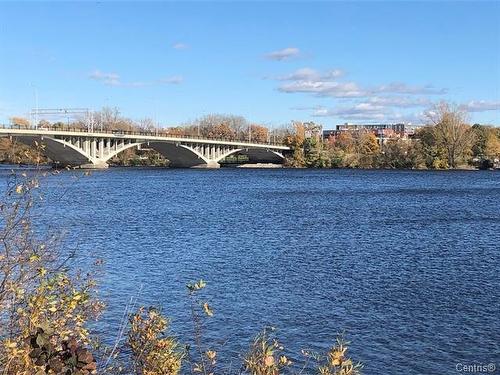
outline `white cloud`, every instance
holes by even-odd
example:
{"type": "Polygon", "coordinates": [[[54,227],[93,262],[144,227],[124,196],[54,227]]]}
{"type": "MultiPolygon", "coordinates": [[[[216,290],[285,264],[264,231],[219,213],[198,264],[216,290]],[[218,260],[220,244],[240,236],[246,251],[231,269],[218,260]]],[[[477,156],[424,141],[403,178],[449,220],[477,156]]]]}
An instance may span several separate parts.
{"type": "Polygon", "coordinates": [[[312,80],[299,80],[291,83],[284,84],[278,87],[279,91],[287,93],[310,93],[319,96],[328,96],[345,98],[352,97],[363,97],[367,95],[367,93],[358,87],[356,83],[350,82],[342,83],[334,81],[312,80]]]}
{"type": "Polygon", "coordinates": [[[415,95],[420,94],[424,94],[439,95],[446,94],[448,90],[443,88],[436,88],[431,85],[417,86],[413,86],[400,82],[393,82],[386,85],[379,86],[372,90],[374,92],[385,93],[410,94],[415,95]]]}
{"type": "Polygon", "coordinates": [[[121,84],[119,75],[115,73],[105,73],[98,70],[95,70],[95,71],[89,74],[89,78],[98,81],[102,82],[107,85],[116,86],[120,85],[121,84]]]}
{"type": "Polygon", "coordinates": [[[266,58],[271,59],[269,60],[281,61],[297,57],[300,55],[300,50],[297,48],[293,47],[289,47],[284,49],[271,52],[267,54],[266,53],[266,58]]]}
{"type": "MultiPolygon", "coordinates": [[[[286,75],[274,77],[275,80],[284,82],[277,87],[279,91],[287,93],[309,93],[313,95],[323,97],[327,96],[341,98],[348,98],[378,96],[379,94],[410,95],[441,95],[446,93],[447,89],[437,88],[431,85],[418,86],[414,86],[399,82],[395,82],[384,85],[373,87],[365,87],[355,82],[350,81],[344,82],[338,79],[344,76],[343,70],[339,69],[335,69],[323,72],[317,71],[311,68],[303,68],[286,75]]],[[[389,99],[385,98],[386,101],[392,100],[396,104],[404,107],[423,105],[427,105],[426,99],[421,98],[417,100],[401,99],[389,99]]]]}
{"type": "Polygon", "coordinates": [[[316,81],[329,80],[340,77],[345,73],[339,69],[335,69],[322,73],[310,68],[306,67],[297,70],[290,74],[276,77],[276,80],[283,81],[316,81]]]}
{"type": "Polygon", "coordinates": [[[177,50],[184,50],[189,48],[189,45],[188,45],[184,43],[178,42],[174,44],[173,43],[172,48],[173,48],[177,50]]]}
{"type": "Polygon", "coordinates": [[[88,77],[93,80],[101,82],[106,85],[110,86],[123,87],[140,87],[151,86],[161,84],[181,84],[183,81],[183,76],[173,76],[156,80],[157,81],[141,81],[123,82],[118,74],[114,73],[104,73],[99,70],[95,70],[94,72],[90,73],[88,77]]]}
{"type": "Polygon", "coordinates": [[[345,107],[333,109],[329,109],[321,107],[316,108],[316,110],[311,114],[316,117],[334,117],[340,119],[341,122],[354,122],[377,123],[381,122],[388,123],[408,123],[421,124],[425,122],[425,115],[423,112],[417,113],[404,113],[396,112],[392,109],[383,107],[379,108],[376,106],[365,106],[357,105],[352,107],[345,107]]]}
{"type": "Polygon", "coordinates": [[[160,83],[173,84],[181,84],[184,80],[185,79],[181,76],[172,76],[170,77],[164,78],[159,80],[160,83]]]}
{"type": "Polygon", "coordinates": [[[311,111],[311,115],[317,117],[333,117],[341,119],[345,121],[355,121],[378,122],[382,121],[391,122],[422,122],[423,115],[410,114],[406,113],[402,114],[399,110],[418,107],[425,107],[433,104],[429,99],[421,97],[387,96],[373,96],[368,98],[354,100],[349,98],[341,100],[342,105],[335,107],[329,108],[322,106],[298,106],[291,108],[297,110],[304,110],[311,111]]]}
{"type": "Polygon", "coordinates": [[[465,110],[471,112],[480,112],[489,111],[500,110],[500,101],[490,101],[481,100],[477,101],[471,101],[465,104],[462,104],[460,107],[465,110]]]}
{"type": "Polygon", "coordinates": [[[378,105],[374,105],[369,103],[360,103],[350,106],[346,106],[337,108],[329,109],[322,107],[316,109],[313,114],[315,116],[333,116],[349,118],[357,117],[358,118],[380,117],[385,117],[384,110],[386,110],[386,107],[378,105]]]}
{"type": "Polygon", "coordinates": [[[314,111],[312,115],[316,117],[334,117],[341,118],[345,120],[354,120],[377,121],[381,121],[386,119],[387,115],[383,112],[372,110],[365,112],[361,110],[344,108],[339,110],[322,108],[318,108],[318,109],[314,111]]]}
{"type": "Polygon", "coordinates": [[[423,97],[415,97],[393,96],[373,96],[368,98],[368,103],[376,104],[387,107],[397,107],[401,108],[420,107],[428,106],[432,104],[432,102],[430,99],[423,97]]]}

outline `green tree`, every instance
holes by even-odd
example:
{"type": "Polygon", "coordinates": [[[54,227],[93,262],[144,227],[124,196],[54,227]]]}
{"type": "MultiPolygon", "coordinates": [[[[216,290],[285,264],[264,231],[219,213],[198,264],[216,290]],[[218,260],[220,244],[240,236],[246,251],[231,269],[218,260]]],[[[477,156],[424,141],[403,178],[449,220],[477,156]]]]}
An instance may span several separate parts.
{"type": "Polygon", "coordinates": [[[437,144],[434,133],[434,130],[432,126],[427,126],[419,129],[416,133],[417,143],[420,154],[426,167],[432,169],[444,169],[448,168],[448,164],[446,154],[446,150],[442,146],[437,144]]]}
{"type": "Polygon", "coordinates": [[[420,152],[417,141],[398,139],[392,139],[383,144],[378,160],[378,166],[382,168],[395,169],[412,169],[419,168],[423,163],[423,159],[420,152]]]}

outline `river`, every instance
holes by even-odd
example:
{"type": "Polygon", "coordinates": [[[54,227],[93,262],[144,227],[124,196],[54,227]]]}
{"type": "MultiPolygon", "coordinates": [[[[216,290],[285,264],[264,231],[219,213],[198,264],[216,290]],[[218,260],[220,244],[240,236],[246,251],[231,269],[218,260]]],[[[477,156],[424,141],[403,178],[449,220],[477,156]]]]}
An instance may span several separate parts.
{"type": "Polygon", "coordinates": [[[190,313],[185,284],[201,278],[208,282],[204,296],[212,304],[215,314],[206,325],[206,338],[214,343],[213,348],[238,361],[238,354],[245,351],[250,339],[264,326],[274,326],[281,342],[296,360],[300,360],[300,349],[325,350],[334,342],[336,333],[345,332],[353,358],[365,363],[364,374],[457,374],[457,364],[500,363],[500,173],[485,171],[400,171],[251,169],[188,170],[113,168],[84,176],[79,172],[66,172],[47,178],[42,184],[46,194],[38,220],[40,225],[64,234],[66,245],[78,250],[77,263],[84,266],[90,258],[101,257],[105,262],[101,293],[109,306],[98,328],[111,340],[115,338],[124,309],[131,297],[137,298],[139,304],[158,304],[171,319],[172,330],[182,338],[190,335],[190,313]]]}

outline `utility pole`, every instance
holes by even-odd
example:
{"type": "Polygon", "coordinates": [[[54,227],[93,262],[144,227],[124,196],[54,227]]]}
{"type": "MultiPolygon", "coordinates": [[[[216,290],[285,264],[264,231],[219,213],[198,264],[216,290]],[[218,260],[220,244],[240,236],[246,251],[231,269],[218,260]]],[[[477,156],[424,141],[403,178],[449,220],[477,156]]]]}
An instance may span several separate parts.
{"type": "Polygon", "coordinates": [[[35,118],[35,129],[38,129],[38,91],[36,87],[35,88],[35,107],[36,111],[35,118]]]}
{"type": "Polygon", "coordinates": [[[38,90],[36,86],[32,83],[30,83],[30,85],[33,89],[34,90],[35,106],[35,110],[33,116],[35,130],[36,129],[38,128],[38,114],[39,110],[38,105],[38,90]]]}

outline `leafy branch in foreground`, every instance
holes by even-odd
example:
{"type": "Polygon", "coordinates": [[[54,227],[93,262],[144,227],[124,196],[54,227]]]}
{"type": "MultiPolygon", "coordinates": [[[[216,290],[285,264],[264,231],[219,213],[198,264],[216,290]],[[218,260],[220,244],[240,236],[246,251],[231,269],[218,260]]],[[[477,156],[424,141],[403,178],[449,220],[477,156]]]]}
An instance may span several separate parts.
{"type": "Polygon", "coordinates": [[[260,333],[258,334],[251,345],[250,349],[244,358],[244,367],[247,372],[252,375],[275,375],[279,374],[288,366],[292,363],[286,356],[282,354],[284,347],[274,338],[269,335],[267,329],[265,329],[260,333]]]}
{"type": "Polygon", "coordinates": [[[185,355],[179,344],[175,338],[167,336],[166,332],[168,328],[168,320],[160,314],[160,312],[154,308],[146,309],[142,307],[130,318],[130,327],[128,339],[128,343],[132,352],[132,358],[134,373],[146,375],[157,375],[178,374],[181,367],[181,362],[185,355]]]}
{"type": "Polygon", "coordinates": [[[77,271],[70,272],[67,265],[72,256],[58,251],[59,239],[53,236],[41,239],[35,234],[32,221],[34,203],[39,185],[37,176],[11,176],[6,194],[0,206],[0,369],[3,374],[64,373],[66,372],[83,374],[95,370],[95,362],[87,348],[90,344],[90,335],[86,327],[87,321],[98,317],[103,307],[102,303],[96,299],[97,288],[93,272],[84,273],[77,271]]]}

